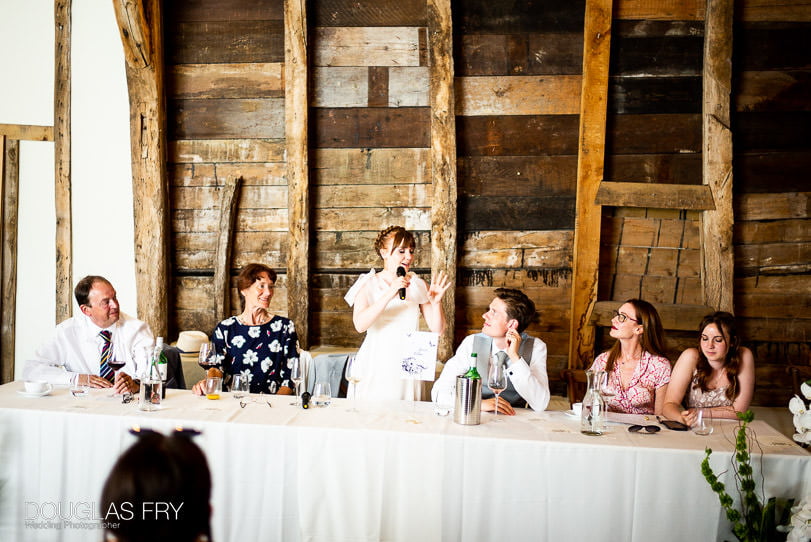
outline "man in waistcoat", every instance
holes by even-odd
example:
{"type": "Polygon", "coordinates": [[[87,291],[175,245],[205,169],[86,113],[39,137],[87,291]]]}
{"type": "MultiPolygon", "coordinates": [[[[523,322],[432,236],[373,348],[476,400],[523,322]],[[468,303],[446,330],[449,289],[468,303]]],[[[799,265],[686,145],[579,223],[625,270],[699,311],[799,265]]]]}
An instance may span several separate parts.
{"type": "Polygon", "coordinates": [[[457,376],[465,373],[469,367],[472,353],[477,352],[477,369],[482,379],[482,411],[491,412],[498,408],[498,413],[510,415],[516,414],[514,408],[528,406],[537,411],[543,411],[549,403],[550,393],[546,370],[547,348],[544,342],[527,334],[525,330],[537,317],[535,305],[524,293],[516,289],[498,288],[488,310],[483,316],[484,322],[481,333],[467,336],[459,346],[454,356],[447,361],[439,379],[435,383],[432,389],[433,401],[442,393],[452,393],[457,376]],[[496,363],[505,364],[508,377],[508,386],[500,395],[497,407],[495,393],[487,386],[487,377],[490,366],[496,363]]]}

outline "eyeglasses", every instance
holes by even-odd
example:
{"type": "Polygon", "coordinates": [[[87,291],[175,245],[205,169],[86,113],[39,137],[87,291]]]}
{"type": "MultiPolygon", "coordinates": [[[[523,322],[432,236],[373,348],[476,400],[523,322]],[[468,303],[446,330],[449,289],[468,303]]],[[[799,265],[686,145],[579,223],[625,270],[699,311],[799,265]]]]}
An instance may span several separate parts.
{"type": "Polygon", "coordinates": [[[632,425],[628,427],[628,432],[636,433],[644,430],[645,432],[650,433],[657,433],[662,429],[657,425],[632,425]]]}
{"type": "Polygon", "coordinates": [[[629,319],[641,325],[641,321],[633,318],[623,313],[621,313],[617,310],[613,310],[615,311],[612,311],[613,317],[617,319],[619,323],[623,323],[628,319],[629,319]]]}

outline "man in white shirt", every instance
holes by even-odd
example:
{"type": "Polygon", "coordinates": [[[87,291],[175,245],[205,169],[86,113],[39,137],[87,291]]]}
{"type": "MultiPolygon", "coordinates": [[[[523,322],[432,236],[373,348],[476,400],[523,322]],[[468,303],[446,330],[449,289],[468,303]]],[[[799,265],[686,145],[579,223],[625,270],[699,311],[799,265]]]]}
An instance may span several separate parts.
{"type": "Polygon", "coordinates": [[[90,275],[77,282],[74,292],[81,313],[70,318],[57,325],[54,336],[36,351],[34,359],[27,361],[23,374],[25,380],[45,381],[54,384],[72,384],[85,385],[96,388],[114,388],[116,393],[137,392],[140,385],[136,379],[144,365],[149,351],[154,343],[152,334],[147,324],[120,312],[115,289],[104,277],[90,275]],[[124,367],[114,373],[106,361],[125,361],[124,367]]]}
{"type": "Polygon", "coordinates": [[[537,315],[534,303],[521,291],[514,289],[498,288],[488,310],[483,316],[484,321],[482,332],[466,337],[459,346],[454,356],[447,361],[441,375],[432,388],[432,399],[436,402],[438,395],[454,393],[456,376],[466,373],[470,365],[472,352],[477,352],[477,369],[482,379],[482,411],[493,412],[497,406],[494,392],[486,385],[490,364],[503,363],[507,365],[508,387],[499,395],[498,412],[509,415],[515,414],[514,407],[528,404],[534,411],[544,411],[549,402],[550,394],[546,370],[547,348],[544,342],[525,333],[526,327],[536,319],[537,315]]]}

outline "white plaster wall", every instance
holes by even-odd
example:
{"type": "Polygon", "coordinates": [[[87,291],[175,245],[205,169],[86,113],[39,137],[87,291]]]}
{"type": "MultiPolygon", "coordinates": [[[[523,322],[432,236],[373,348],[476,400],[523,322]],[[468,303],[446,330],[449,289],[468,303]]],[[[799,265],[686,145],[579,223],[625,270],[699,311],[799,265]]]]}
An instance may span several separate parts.
{"type": "MultiPolygon", "coordinates": [[[[135,290],[131,172],[129,152],[129,117],[123,51],[111,2],[107,0],[74,0],[73,5],[72,30],[72,153],[73,271],[74,283],[85,274],[101,274],[110,279],[116,288],[123,311],[137,315],[135,290]]],[[[23,364],[55,323],[55,283],[54,152],[52,143],[23,142],[21,146],[20,179],[16,340],[16,377],[20,375],[23,364]]],[[[0,78],[0,123],[48,125],[53,124],[53,88],[54,24],[52,0],[0,0],[0,78]]]]}

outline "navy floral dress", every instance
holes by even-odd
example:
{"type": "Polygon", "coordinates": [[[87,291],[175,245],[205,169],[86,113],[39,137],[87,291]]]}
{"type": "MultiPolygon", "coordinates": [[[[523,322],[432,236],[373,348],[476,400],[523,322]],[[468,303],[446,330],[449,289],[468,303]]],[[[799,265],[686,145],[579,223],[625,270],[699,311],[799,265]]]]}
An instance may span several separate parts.
{"type": "Polygon", "coordinates": [[[290,366],[291,360],[298,357],[297,340],[294,323],[289,319],[279,316],[273,316],[269,322],[259,325],[244,325],[235,317],[231,317],[219,323],[215,329],[212,338],[217,354],[217,359],[225,375],[242,374],[249,376],[251,393],[276,393],[280,386],[295,387],[290,380],[290,366]]]}

